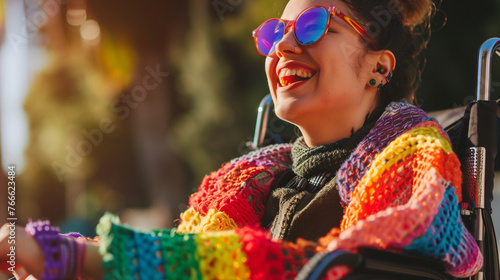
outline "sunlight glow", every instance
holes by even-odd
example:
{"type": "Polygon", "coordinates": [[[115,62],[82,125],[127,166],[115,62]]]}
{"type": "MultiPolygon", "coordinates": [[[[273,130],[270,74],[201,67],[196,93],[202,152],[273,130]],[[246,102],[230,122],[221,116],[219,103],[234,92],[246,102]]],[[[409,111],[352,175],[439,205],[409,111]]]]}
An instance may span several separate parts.
{"type": "Polygon", "coordinates": [[[67,11],[66,17],[67,23],[73,26],[81,26],[87,19],[87,14],[85,9],[71,9],[67,11]]]}
{"type": "Polygon", "coordinates": [[[81,25],[80,29],[81,37],[85,40],[89,41],[93,41],[99,39],[100,35],[100,28],[98,22],[94,20],[87,20],[81,25]]]}

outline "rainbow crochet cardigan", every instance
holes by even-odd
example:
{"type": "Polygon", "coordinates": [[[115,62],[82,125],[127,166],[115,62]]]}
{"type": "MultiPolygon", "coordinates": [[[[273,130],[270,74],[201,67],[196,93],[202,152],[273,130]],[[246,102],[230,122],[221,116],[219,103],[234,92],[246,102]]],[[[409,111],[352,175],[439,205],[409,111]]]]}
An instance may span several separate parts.
{"type": "Polygon", "coordinates": [[[362,246],[411,251],[417,254],[442,260],[448,273],[456,277],[465,277],[476,273],[482,265],[482,257],[475,242],[462,223],[459,213],[461,177],[459,161],[453,152],[448,137],[434,120],[428,118],[422,110],[405,103],[391,103],[368,134],[361,142],[337,173],[338,186],[345,212],[340,228],[335,228],[317,244],[299,239],[296,243],[270,239],[269,235],[260,225],[266,199],[275,175],[291,167],[290,144],[270,146],[231,161],[204,178],[197,192],[190,197],[189,207],[181,216],[181,221],[177,229],[140,232],[121,224],[115,216],[106,214],[98,225],[106,279],[293,279],[315,251],[341,249],[354,250],[362,246]]]}

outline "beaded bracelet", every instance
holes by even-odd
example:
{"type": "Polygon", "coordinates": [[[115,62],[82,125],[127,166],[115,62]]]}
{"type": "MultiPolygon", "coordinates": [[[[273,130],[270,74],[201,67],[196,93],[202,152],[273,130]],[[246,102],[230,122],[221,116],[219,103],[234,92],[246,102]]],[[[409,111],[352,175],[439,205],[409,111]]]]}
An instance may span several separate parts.
{"type": "Polygon", "coordinates": [[[30,222],[26,225],[25,230],[29,235],[33,236],[41,247],[45,257],[44,271],[42,276],[42,280],[70,279],[74,279],[80,274],[85,250],[85,246],[83,242],[80,242],[71,235],[66,236],[59,233],[59,228],[50,226],[50,221],[40,221],[30,222]]]}

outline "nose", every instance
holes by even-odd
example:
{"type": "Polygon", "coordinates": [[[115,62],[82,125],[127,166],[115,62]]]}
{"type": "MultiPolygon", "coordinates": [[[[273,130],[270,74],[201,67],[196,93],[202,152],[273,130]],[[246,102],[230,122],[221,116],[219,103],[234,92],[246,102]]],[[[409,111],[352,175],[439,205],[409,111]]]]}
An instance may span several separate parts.
{"type": "Polygon", "coordinates": [[[282,57],[288,54],[298,54],[302,53],[302,46],[297,42],[293,33],[294,32],[292,26],[291,22],[287,22],[287,26],[285,28],[285,34],[284,34],[282,39],[277,43],[275,50],[276,54],[278,57],[282,57]]]}

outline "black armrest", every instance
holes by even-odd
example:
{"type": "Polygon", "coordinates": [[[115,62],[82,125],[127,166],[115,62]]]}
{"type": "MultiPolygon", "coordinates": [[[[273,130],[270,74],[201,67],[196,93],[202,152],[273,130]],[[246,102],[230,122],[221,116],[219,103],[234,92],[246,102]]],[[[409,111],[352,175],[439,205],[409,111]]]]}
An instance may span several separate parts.
{"type": "Polygon", "coordinates": [[[439,261],[402,252],[395,252],[370,248],[360,248],[357,253],[343,251],[325,252],[314,256],[302,271],[297,278],[303,280],[318,280],[323,278],[328,270],[337,265],[346,265],[353,268],[354,272],[342,279],[348,280],[363,279],[382,279],[386,280],[393,279],[421,279],[444,280],[450,280],[454,278],[444,272],[443,264],[439,261]]]}

